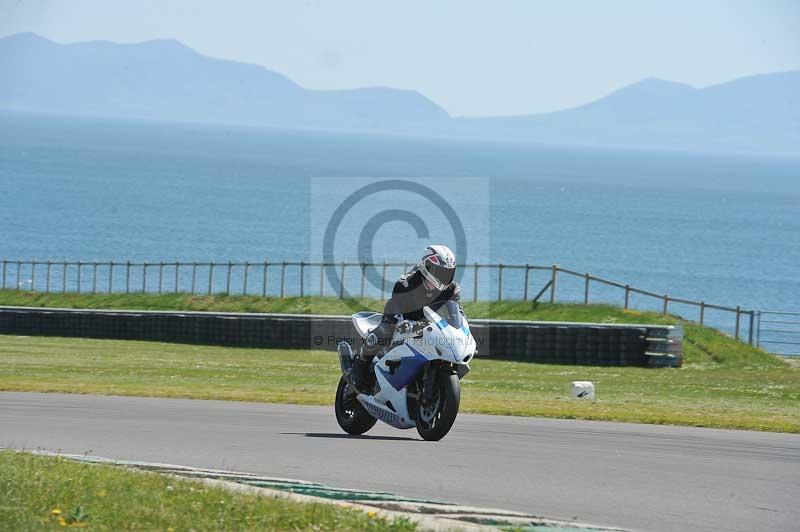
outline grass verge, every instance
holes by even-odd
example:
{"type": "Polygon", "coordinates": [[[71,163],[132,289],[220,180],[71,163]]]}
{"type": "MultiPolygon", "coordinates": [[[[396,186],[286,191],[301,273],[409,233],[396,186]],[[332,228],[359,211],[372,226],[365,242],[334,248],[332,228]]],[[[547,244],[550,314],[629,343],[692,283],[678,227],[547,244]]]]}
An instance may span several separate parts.
{"type": "MultiPolygon", "coordinates": [[[[0,290],[0,305],[16,306],[102,309],[163,310],[313,314],[351,314],[354,308],[361,310],[365,308],[382,309],[384,301],[370,298],[342,300],[334,297],[288,297],[284,298],[234,295],[194,295],[182,293],[131,293],[93,294],[68,292],[64,293],[50,293],[9,290],[0,290]]],[[[674,323],[679,319],[652,312],[625,311],[610,305],[589,305],[540,303],[536,305],[521,301],[481,302],[462,301],[469,316],[477,318],[565,321],[605,321],[623,318],[644,323],[674,323]]]]}
{"type": "MultiPolygon", "coordinates": [[[[710,330],[701,329],[695,340],[700,347],[692,347],[692,361],[679,369],[654,369],[631,367],[592,367],[535,364],[477,358],[462,385],[462,412],[607,420],[791,432],[800,432],[800,367],[792,367],[768,355],[753,357],[752,348],[738,343],[732,351],[710,330]],[[567,386],[573,380],[594,380],[599,394],[596,402],[577,401],[568,397],[567,386]]],[[[81,393],[192,398],[326,405],[331,405],[339,373],[336,353],[319,351],[229,348],[146,342],[0,335],[0,390],[81,393]]]]}
{"type": "Polygon", "coordinates": [[[10,451],[0,451],[0,528],[18,531],[69,528],[85,528],[97,530],[349,530],[399,531],[417,529],[412,522],[401,519],[390,521],[358,511],[326,504],[300,503],[283,499],[229,492],[224,489],[154,473],[142,473],[115,466],[79,463],[56,457],[48,457],[10,451]]]}

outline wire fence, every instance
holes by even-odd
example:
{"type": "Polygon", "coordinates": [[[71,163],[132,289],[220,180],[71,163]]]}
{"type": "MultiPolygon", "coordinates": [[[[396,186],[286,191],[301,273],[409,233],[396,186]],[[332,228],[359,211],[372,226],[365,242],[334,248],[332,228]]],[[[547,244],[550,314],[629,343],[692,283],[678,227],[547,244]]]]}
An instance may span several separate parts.
{"type": "Polygon", "coordinates": [[[764,346],[768,350],[776,354],[786,356],[800,356],[800,312],[780,311],[756,311],[756,345],[760,347],[764,346]]]}
{"type": "MultiPolygon", "coordinates": [[[[413,263],[388,262],[376,263],[341,262],[335,263],[292,261],[226,262],[125,262],[13,260],[0,260],[1,289],[64,293],[176,293],[274,296],[279,297],[299,296],[370,297],[382,299],[390,295],[393,285],[389,280],[412,268],[413,263]]],[[[756,311],[681,298],[642,289],[620,282],[552,265],[471,263],[458,265],[462,288],[462,298],[474,301],[496,301],[509,300],[622,304],[624,309],[637,308],[656,309],[666,315],[672,309],[690,307],[695,310],[696,321],[701,324],[710,324],[728,330],[738,339],[746,339],[752,346],[756,335],[756,311]],[[709,320],[709,312],[717,313],[713,320],[709,320]],[[561,288],[569,280],[569,289],[561,288]]]]}

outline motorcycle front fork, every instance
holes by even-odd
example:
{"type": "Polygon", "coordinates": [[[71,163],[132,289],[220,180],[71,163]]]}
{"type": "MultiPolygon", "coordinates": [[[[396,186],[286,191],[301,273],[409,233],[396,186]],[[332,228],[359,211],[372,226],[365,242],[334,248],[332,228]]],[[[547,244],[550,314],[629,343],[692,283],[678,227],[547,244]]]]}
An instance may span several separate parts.
{"type": "Polygon", "coordinates": [[[429,404],[433,399],[433,394],[435,371],[431,368],[430,364],[425,366],[422,382],[423,380],[423,386],[420,400],[424,404],[429,404]]]}

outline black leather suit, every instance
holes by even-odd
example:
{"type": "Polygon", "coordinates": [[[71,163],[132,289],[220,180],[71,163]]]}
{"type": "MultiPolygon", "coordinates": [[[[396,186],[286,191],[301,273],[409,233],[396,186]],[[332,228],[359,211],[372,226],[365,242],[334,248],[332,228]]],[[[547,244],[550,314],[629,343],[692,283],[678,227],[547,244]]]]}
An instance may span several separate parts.
{"type": "Polygon", "coordinates": [[[365,347],[361,354],[366,357],[370,357],[389,345],[397,323],[401,319],[417,321],[424,319],[423,309],[425,305],[436,307],[438,303],[443,303],[449,300],[458,302],[460,298],[460,286],[455,282],[450,283],[443,291],[428,291],[423,282],[423,275],[416,269],[402,275],[394,285],[392,295],[385,305],[383,317],[380,325],[372,331],[377,337],[377,344],[370,347],[365,347]]]}

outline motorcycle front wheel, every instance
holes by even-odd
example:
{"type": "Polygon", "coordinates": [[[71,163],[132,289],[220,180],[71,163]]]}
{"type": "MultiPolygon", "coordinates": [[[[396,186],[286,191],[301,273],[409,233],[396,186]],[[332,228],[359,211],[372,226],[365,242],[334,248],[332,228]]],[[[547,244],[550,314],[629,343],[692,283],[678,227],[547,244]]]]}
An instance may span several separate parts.
{"type": "Polygon", "coordinates": [[[460,382],[456,374],[440,372],[434,382],[434,388],[431,400],[426,404],[420,401],[416,401],[416,427],[419,434],[425,441],[440,441],[449,431],[454,423],[458,413],[460,404],[460,382]]]}
{"type": "Polygon", "coordinates": [[[336,394],[335,403],[335,410],[337,422],[344,431],[352,435],[359,435],[365,433],[375,425],[377,419],[371,416],[356,398],[356,397],[343,375],[340,379],[336,394]]]}

